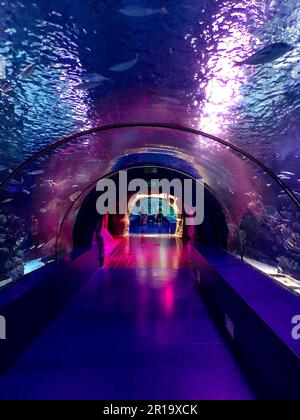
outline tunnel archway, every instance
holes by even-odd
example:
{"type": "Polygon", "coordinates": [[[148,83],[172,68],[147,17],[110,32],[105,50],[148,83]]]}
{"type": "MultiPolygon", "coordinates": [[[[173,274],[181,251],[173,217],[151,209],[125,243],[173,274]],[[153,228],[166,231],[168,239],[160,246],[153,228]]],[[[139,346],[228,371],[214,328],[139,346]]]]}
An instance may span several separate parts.
{"type": "MultiPolygon", "coordinates": [[[[72,211],[78,206],[79,210],[75,212],[76,216],[72,231],[73,246],[69,249],[76,255],[91,247],[92,246],[94,234],[98,223],[102,223],[103,217],[96,212],[96,202],[99,196],[99,192],[97,192],[95,186],[96,182],[80,195],[71,206],[61,222],[57,240],[57,246],[63,241],[64,231],[68,231],[68,220],[73,220],[72,211]]],[[[229,234],[230,234],[228,224],[234,224],[236,229],[238,228],[237,223],[230,211],[220,197],[218,197],[206,187],[204,193],[205,215],[204,222],[195,228],[194,238],[190,237],[191,233],[185,227],[183,222],[180,227],[181,231],[180,235],[186,240],[191,239],[198,240],[202,243],[223,247],[225,250],[228,246],[229,234]]],[[[156,170],[155,176],[168,177],[171,179],[195,179],[192,175],[172,169],[159,165],[161,166],[151,166],[151,168],[156,170]]],[[[138,175],[142,171],[150,169],[148,165],[142,166],[131,166],[127,171],[132,174],[128,176],[129,180],[138,175]]],[[[113,172],[103,177],[117,180],[118,176],[118,172],[113,172]]],[[[127,228],[125,227],[120,234],[127,234],[127,228]]],[[[127,214],[120,216],[121,220],[127,214]]],[[[57,254],[62,253],[57,248],[57,254]]],[[[136,194],[132,193],[131,198],[136,194]]],[[[118,226],[120,222],[118,219],[118,226]]]]}

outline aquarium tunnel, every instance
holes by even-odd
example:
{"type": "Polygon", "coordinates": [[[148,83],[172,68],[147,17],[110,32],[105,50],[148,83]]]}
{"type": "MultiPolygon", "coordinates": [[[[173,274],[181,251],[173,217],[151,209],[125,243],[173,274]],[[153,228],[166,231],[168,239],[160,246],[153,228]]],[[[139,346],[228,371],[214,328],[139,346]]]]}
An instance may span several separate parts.
{"type": "Polygon", "coordinates": [[[188,0],[167,2],[99,1],[23,1],[2,2],[0,54],[1,135],[0,156],[0,316],[0,377],[0,399],[277,399],[300,398],[300,339],[293,328],[300,319],[300,187],[299,154],[300,6],[294,1],[200,1],[188,0]],[[190,206],[183,206],[182,190],[173,185],[168,193],[149,189],[153,179],[192,185],[190,206]],[[113,211],[99,212],[98,204],[102,182],[113,186],[113,211]],[[141,178],[147,185],[146,191],[122,189],[121,173],[129,184],[141,178]],[[197,198],[202,220],[191,225],[186,221],[194,215],[197,198]],[[250,55],[269,44],[262,54],[250,55]]]}

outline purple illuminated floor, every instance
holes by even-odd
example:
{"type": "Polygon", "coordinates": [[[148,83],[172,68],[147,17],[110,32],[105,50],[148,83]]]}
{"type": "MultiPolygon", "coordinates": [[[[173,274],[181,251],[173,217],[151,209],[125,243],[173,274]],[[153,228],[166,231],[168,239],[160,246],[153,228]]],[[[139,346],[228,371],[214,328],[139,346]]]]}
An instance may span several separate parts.
{"type": "MultiPolygon", "coordinates": [[[[87,284],[57,318],[19,359],[11,369],[0,381],[0,399],[6,399],[203,399],[251,399],[255,397],[229,349],[210,318],[200,298],[194,289],[187,250],[176,238],[143,238],[135,237],[120,243],[102,269],[97,269],[87,284]]],[[[92,250],[91,263],[97,258],[92,250]]]]}

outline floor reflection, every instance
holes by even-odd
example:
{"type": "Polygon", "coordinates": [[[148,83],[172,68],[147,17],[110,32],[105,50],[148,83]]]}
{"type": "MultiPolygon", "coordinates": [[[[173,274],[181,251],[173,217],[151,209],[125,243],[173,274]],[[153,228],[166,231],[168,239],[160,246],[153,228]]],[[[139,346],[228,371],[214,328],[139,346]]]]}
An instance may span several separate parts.
{"type": "Polygon", "coordinates": [[[181,238],[175,237],[171,235],[143,235],[131,236],[124,237],[124,238],[111,254],[107,258],[104,263],[103,267],[110,268],[155,269],[173,269],[184,268],[188,269],[192,268],[189,255],[186,248],[185,248],[181,238]]]}

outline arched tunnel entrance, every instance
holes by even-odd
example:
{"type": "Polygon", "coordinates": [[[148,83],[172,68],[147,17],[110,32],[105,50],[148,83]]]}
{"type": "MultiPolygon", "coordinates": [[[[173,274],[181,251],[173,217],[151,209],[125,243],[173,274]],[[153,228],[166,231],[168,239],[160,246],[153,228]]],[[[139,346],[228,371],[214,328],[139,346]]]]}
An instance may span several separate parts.
{"type": "Polygon", "coordinates": [[[176,196],[165,194],[153,194],[149,194],[140,195],[134,199],[132,206],[137,209],[128,213],[129,224],[128,233],[131,235],[164,235],[162,234],[174,235],[180,237],[182,236],[181,227],[181,218],[176,205],[176,196]]]}
{"type": "MultiPolygon", "coordinates": [[[[173,208],[173,213],[169,215],[170,221],[163,214],[163,204],[160,208],[159,200],[163,200],[164,193],[151,194],[150,190],[144,195],[137,193],[128,193],[126,199],[128,206],[126,213],[113,215],[107,214],[103,216],[97,212],[96,204],[100,194],[95,185],[86,195],[77,214],[72,232],[73,246],[72,252],[76,255],[91,247],[96,235],[101,235],[102,228],[113,236],[117,237],[135,234],[151,234],[157,236],[163,234],[174,235],[181,238],[186,242],[190,241],[227,248],[229,230],[226,222],[234,223],[234,219],[227,208],[223,206],[209,189],[205,188],[203,197],[198,205],[203,206],[205,217],[202,223],[194,226],[186,226],[184,216],[178,211],[177,198],[173,191],[165,198],[167,211],[173,208]],[[133,209],[141,199],[146,199],[147,209],[141,206],[132,218],[133,209]],[[150,209],[149,197],[154,199],[155,207],[150,209]],[[141,221],[143,212],[147,215],[146,222],[141,221]],[[133,225],[130,231],[130,220],[133,225]]],[[[184,179],[195,180],[192,176],[174,169],[158,166],[159,161],[156,166],[131,166],[126,171],[126,177],[128,182],[141,177],[150,185],[151,178],[157,181],[162,179],[167,180],[171,183],[174,179],[183,183],[184,179]]],[[[114,181],[117,192],[119,188],[119,171],[103,177],[114,181]]],[[[60,236],[68,229],[67,221],[70,217],[66,214],[60,228],[60,236]]],[[[127,159],[122,158],[122,170],[124,170],[127,159]]],[[[152,157],[152,165],[155,161],[150,151],[147,158],[152,157]]],[[[105,247],[105,233],[103,243],[103,252],[105,247]]],[[[174,158],[170,157],[171,163],[174,158]]],[[[73,212],[71,208],[69,214],[73,212]]]]}
{"type": "MultiPolygon", "coordinates": [[[[247,153],[225,141],[196,130],[174,125],[131,123],[96,128],[61,140],[25,162],[1,184],[0,199],[2,204],[0,234],[3,239],[0,285],[7,314],[14,310],[11,302],[12,290],[21,295],[23,308],[30,307],[22,321],[18,321],[18,328],[27,330],[34,317],[39,319],[30,333],[31,341],[51,319],[50,327],[19,360],[17,370],[30,372],[40,352],[48,363],[62,363],[66,375],[58,390],[48,373],[42,374],[41,383],[51,383],[50,396],[92,397],[157,398],[161,392],[164,398],[256,398],[261,389],[257,389],[257,380],[247,373],[240,358],[235,355],[218,328],[223,329],[232,343],[237,344],[247,356],[264,385],[264,392],[275,394],[279,391],[273,388],[274,380],[261,366],[261,359],[252,353],[243,325],[253,319],[252,337],[266,339],[268,351],[277,345],[274,336],[264,332],[270,322],[257,320],[258,311],[265,307],[253,309],[253,287],[269,296],[287,294],[294,304],[298,298],[300,274],[297,262],[298,244],[286,221],[286,215],[297,224],[300,206],[297,197],[271,170],[247,153]],[[189,180],[192,186],[200,180],[203,188],[198,205],[203,209],[200,223],[190,224],[186,221],[195,215],[196,190],[191,187],[191,200],[184,212],[178,212],[182,198],[172,183],[175,179],[182,185],[189,180]],[[98,212],[99,192],[108,192],[98,186],[104,181],[115,188],[114,211],[98,212]],[[159,231],[167,219],[161,204],[163,200],[174,210],[175,230],[159,231]],[[131,215],[138,202],[146,200],[146,210],[137,212],[139,231],[130,230],[131,215]],[[171,186],[169,192],[151,190],[153,181],[167,180],[171,186]],[[145,190],[130,190],[127,186],[138,179],[145,181],[145,190]],[[93,379],[86,364],[79,360],[81,353],[93,362],[93,379]],[[54,352],[45,349],[52,340],[59,345],[54,352]],[[120,172],[126,175],[126,190],[121,189],[120,172]],[[211,319],[205,303],[212,306],[216,322],[211,319]],[[159,389],[153,389],[154,378],[159,378],[159,389]],[[152,211],[151,198],[156,200],[156,214],[152,211]],[[124,193],[127,205],[120,210],[124,193]],[[32,302],[44,309],[38,312],[32,302]],[[125,361],[121,371],[115,368],[125,361]],[[85,337],[78,340],[78,331],[85,337]]],[[[0,391],[9,395],[16,385],[8,372],[0,382],[0,391]]],[[[34,384],[22,393],[44,396],[42,387],[34,384]]],[[[24,336],[17,349],[24,349],[32,342],[24,336]]],[[[3,364],[12,357],[9,342],[3,364]]],[[[283,381],[280,390],[287,386],[283,381]]]]}

